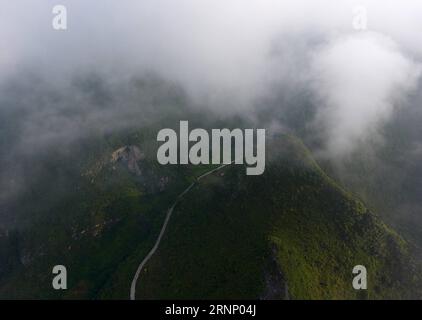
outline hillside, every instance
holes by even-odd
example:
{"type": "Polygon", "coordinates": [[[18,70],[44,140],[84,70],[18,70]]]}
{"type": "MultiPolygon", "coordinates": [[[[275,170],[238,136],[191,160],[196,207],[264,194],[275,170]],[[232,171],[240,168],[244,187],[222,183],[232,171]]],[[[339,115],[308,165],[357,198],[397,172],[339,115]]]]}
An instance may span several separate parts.
{"type": "MultiPolygon", "coordinates": [[[[268,141],[266,172],[261,176],[246,176],[243,166],[230,166],[204,179],[190,191],[176,208],[160,247],[141,274],[137,288],[137,298],[291,298],[295,299],[346,298],[392,298],[421,297],[415,290],[419,280],[405,242],[387,227],[356,198],[342,189],[321,170],[299,140],[284,135],[268,141]],[[366,265],[369,273],[369,291],[359,294],[351,288],[352,268],[358,264],[366,265]]],[[[137,267],[154,243],[167,210],[180,192],[210,166],[161,166],[156,163],[154,130],[143,129],[129,134],[118,134],[86,142],[71,153],[51,155],[38,170],[40,179],[35,179],[30,189],[13,207],[16,217],[22,222],[21,226],[0,235],[0,258],[5,267],[0,270],[0,298],[71,298],[94,299],[101,298],[128,299],[130,283],[137,267]],[[51,289],[51,268],[57,264],[67,265],[69,290],[57,291],[51,289]],[[39,194],[49,194],[47,199],[39,194]]]]}
{"type": "Polygon", "coordinates": [[[388,228],[356,198],[342,189],[323,173],[300,142],[293,138],[282,136],[272,141],[268,149],[269,159],[264,176],[248,177],[243,174],[243,168],[232,166],[202,182],[185,198],[174,214],[172,223],[156,256],[152,258],[141,278],[138,287],[138,297],[142,299],[161,298],[208,298],[227,299],[280,298],[309,299],[400,298],[421,296],[414,289],[420,279],[414,278],[415,272],[407,254],[407,246],[395,233],[388,228]],[[369,280],[367,292],[357,292],[351,286],[353,265],[361,264],[367,267],[369,280]]]}

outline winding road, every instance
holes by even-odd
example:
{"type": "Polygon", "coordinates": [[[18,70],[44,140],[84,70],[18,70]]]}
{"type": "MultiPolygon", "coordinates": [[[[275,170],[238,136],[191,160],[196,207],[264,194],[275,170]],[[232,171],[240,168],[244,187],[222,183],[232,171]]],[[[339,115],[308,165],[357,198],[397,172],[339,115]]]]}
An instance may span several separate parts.
{"type": "Polygon", "coordinates": [[[137,269],[131,284],[130,293],[130,300],[135,300],[136,292],[136,285],[140,274],[143,268],[150,259],[154,254],[158,248],[160,244],[162,238],[165,232],[170,219],[175,207],[179,202],[195,185],[199,181],[205,177],[235,162],[234,161],[228,164],[224,164],[214,169],[207,172],[196,178],[196,180],[189,185],[176,199],[172,206],[168,209],[167,214],[160,232],[156,241],[153,247],[147,255],[142,261],[139,265],[137,269]]]}

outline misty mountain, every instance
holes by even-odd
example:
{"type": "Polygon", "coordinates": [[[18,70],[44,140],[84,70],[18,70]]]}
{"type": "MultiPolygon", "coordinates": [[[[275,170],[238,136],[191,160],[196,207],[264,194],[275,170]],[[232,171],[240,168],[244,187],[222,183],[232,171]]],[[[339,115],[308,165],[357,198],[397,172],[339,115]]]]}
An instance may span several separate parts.
{"type": "Polygon", "coordinates": [[[67,3],[67,28],[58,31],[52,25],[54,1],[17,0],[10,2],[0,0],[0,298],[110,298],[127,299],[133,275],[156,241],[168,211],[186,188],[194,186],[176,206],[161,245],[141,273],[137,289],[139,298],[385,299],[421,298],[422,218],[422,43],[419,30],[422,13],[422,2],[412,1],[345,0],[251,1],[181,0],[176,4],[166,0],[147,0],[118,4],[113,0],[93,1],[75,0],[67,3]],[[266,172],[259,177],[246,177],[242,166],[227,166],[198,182],[197,178],[216,167],[209,165],[160,165],[157,161],[157,133],[164,128],[176,129],[184,119],[197,128],[265,128],[268,136],[266,172]],[[53,265],[67,265],[69,290],[55,291],[50,287],[53,265]],[[363,264],[368,267],[369,287],[367,291],[352,291],[352,267],[363,264]]]}

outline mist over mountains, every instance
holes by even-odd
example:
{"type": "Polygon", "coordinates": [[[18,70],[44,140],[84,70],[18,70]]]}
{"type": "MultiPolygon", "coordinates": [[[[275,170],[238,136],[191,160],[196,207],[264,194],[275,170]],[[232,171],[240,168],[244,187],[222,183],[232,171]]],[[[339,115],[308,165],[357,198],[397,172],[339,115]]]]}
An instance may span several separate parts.
{"type": "MultiPolygon", "coordinates": [[[[376,1],[344,1],[335,4],[329,1],[247,1],[207,1],[200,4],[194,1],[184,0],[172,5],[167,1],[130,1],[123,6],[111,1],[94,2],[74,1],[68,4],[68,31],[56,31],[51,26],[53,1],[45,1],[42,5],[20,0],[14,3],[2,2],[0,29],[1,35],[1,81],[4,92],[2,110],[13,107],[12,97],[8,97],[10,82],[20,85],[19,95],[25,94],[25,87],[33,81],[58,95],[49,109],[60,116],[60,103],[67,98],[59,96],[62,91],[73,97],[79,93],[69,94],[75,80],[94,74],[107,84],[102,99],[119,113],[127,106],[111,102],[115,95],[124,95],[125,83],[131,78],[154,74],[181,87],[196,105],[224,114],[237,113],[249,118],[261,112],[262,100],[281,93],[289,100],[290,91],[309,96],[317,111],[312,123],[326,140],[326,147],[329,152],[341,155],[351,150],[358,141],[364,139],[388,120],[412,92],[417,90],[422,50],[417,31],[422,12],[421,5],[413,1],[400,2],[386,1],[381,5],[376,1]],[[367,31],[355,31],[352,25],[357,5],[362,5],[367,9],[368,21],[367,31]]],[[[43,119],[43,114],[37,115],[40,102],[33,98],[37,93],[32,91],[26,100],[28,112],[43,119]]],[[[87,114],[97,113],[94,105],[85,108],[87,114]]],[[[282,107],[274,105],[274,112],[285,112],[282,107]]],[[[103,115],[92,116],[94,124],[103,115]]],[[[293,102],[288,108],[301,108],[293,102]]],[[[81,108],[79,100],[74,107],[81,108]]]]}
{"type": "MultiPolygon", "coordinates": [[[[55,1],[0,0],[0,167],[0,222],[6,227],[23,224],[14,212],[28,193],[47,198],[55,183],[41,191],[37,190],[39,181],[54,181],[68,193],[74,186],[68,176],[78,177],[84,165],[109,148],[139,140],[141,135],[120,140],[113,135],[143,128],[152,137],[168,119],[186,120],[190,116],[205,127],[217,124],[266,128],[269,135],[290,134],[301,139],[324,169],[345,187],[349,189],[414,245],[422,249],[422,202],[420,197],[422,190],[422,42],[419,25],[422,20],[422,3],[410,0],[317,1],[239,0],[195,0],[92,1],[78,0],[66,1],[68,30],[56,31],[51,26],[55,1]],[[363,30],[354,29],[357,7],[366,9],[367,27],[363,30]]],[[[57,198],[51,208],[62,200],[57,198]]]]}
{"type": "MultiPolygon", "coordinates": [[[[235,115],[255,119],[268,112],[278,115],[303,109],[303,99],[307,99],[315,111],[301,123],[322,139],[321,151],[336,158],[346,155],[370,138],[382,141],[381,127],[410,104],[408,100],[418,89],[421,66],[422,42],[417,35],[418,25],[422,15],[422,5],[413,1],[398,2],[388,0],[381,5],[376,1],[355,2],[305,1],[208,1],[200,3],[186,0],[171,5],[168,1],[130,1],[122,7],[113,1],[92,2],[74,1],[68,4],[68,31],[56,31],[51,26],[53,1],[46,1],[41,4],[21,0],[13,3],[2,1],[0,29],[0,71],[2,119],[19,123],[12,126],[13,148],[38,150],[37,146],[54,141],[61,143],[83,134],[81,127],[90,128],[120,126],[133,121],[145,121],[132,115],[152,103],[145,94],[141,98],[145,103],[134,100],[133,79],[153,76],[178,88],[194,108],[204,108],[222,115],[235,115]],[[367,9],[368,31],[354,31],[352,23],[358,4],[367,9]]],[[[159,97],[168,89],[156,83],[146,94],[159,97]]],[[[291,127],[292,123],[271,123],[272,127],[291,127]]],[[[421,103],[413,96],[412,105],[421,103]]]]}

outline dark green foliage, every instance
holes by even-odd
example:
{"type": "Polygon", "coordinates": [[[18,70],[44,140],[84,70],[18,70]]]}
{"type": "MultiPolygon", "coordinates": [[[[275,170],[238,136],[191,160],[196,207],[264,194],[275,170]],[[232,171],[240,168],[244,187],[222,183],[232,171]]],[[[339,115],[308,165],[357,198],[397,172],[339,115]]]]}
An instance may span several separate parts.
{"type": "MultiPolygon", "coordinates": [[[[408,255],[406,243],[383,224],[356,198],[342,189],[319,168],[301,142],[292,137],[282,136],[268,142],[267,167],[263,176],[245,176],[244,166],[231,166],[206,178],[190,192],[177,207],[158,251],[139,278],[137,297],[142,298],[260,298],[265,290],[264,279],[269,261],[275,260],[286,280],[291,298],[401,298],[418,296],[418,276],[408,255]],[[351,288],[352,269],[355,264],[366,264],[369,274],[369,290],[363,297],[351,288]]],[[[157,164],[154,126],[141,129],[99,136],[76,146],[63,153],[50,153],[43,161],[33,162],[37,175],[12,210],[21,223],[17,231],[0,238],[0,298],[107,298],[128,299],[129,287],[136,269],[155,241],[167,210],[179,194],[198,176],[212,166],[162,166],[157,164]],[[133,175],[122,163],[110,163],[111,153],[122,145],[137,144],[147,157],[138,163],[143,175],[133,175]],[[69,290],[57,292],[51,288],[52,266],[66,264],[69,276],[69,290]],[[162,177],[169,178],[164,191],[157,187],[162,177]]],[[[159,127],[176,122],[162,122],[159,127]]]]}
{"type": "Polygon", "coordinates": [[[290,297],[298,299],[345,299],[366,298],[370,299],[420,297],[420,280],[407,253],[406,244],[383,224],[358,200],[340,188],[320,170],[301,143],[290,137],[283,136],[270,143],[269,160],[264,176],[246,178],[241,167],[230,167],[204,181],[187,196],[176,210],[172,223],[156,256],[152,258],[141,277],[138,287],[139,298],[220,298],[225,299],[244,298],[251,299],[260,297],[264,289],[264,268],[271,255],[270,247],[275,247],[276,259],[287,281],[290,297]],[[369,286],[367,293],[357,292],[352,287],[352,268],[358,264],[363,264],[368,268],[369,286]]]}

